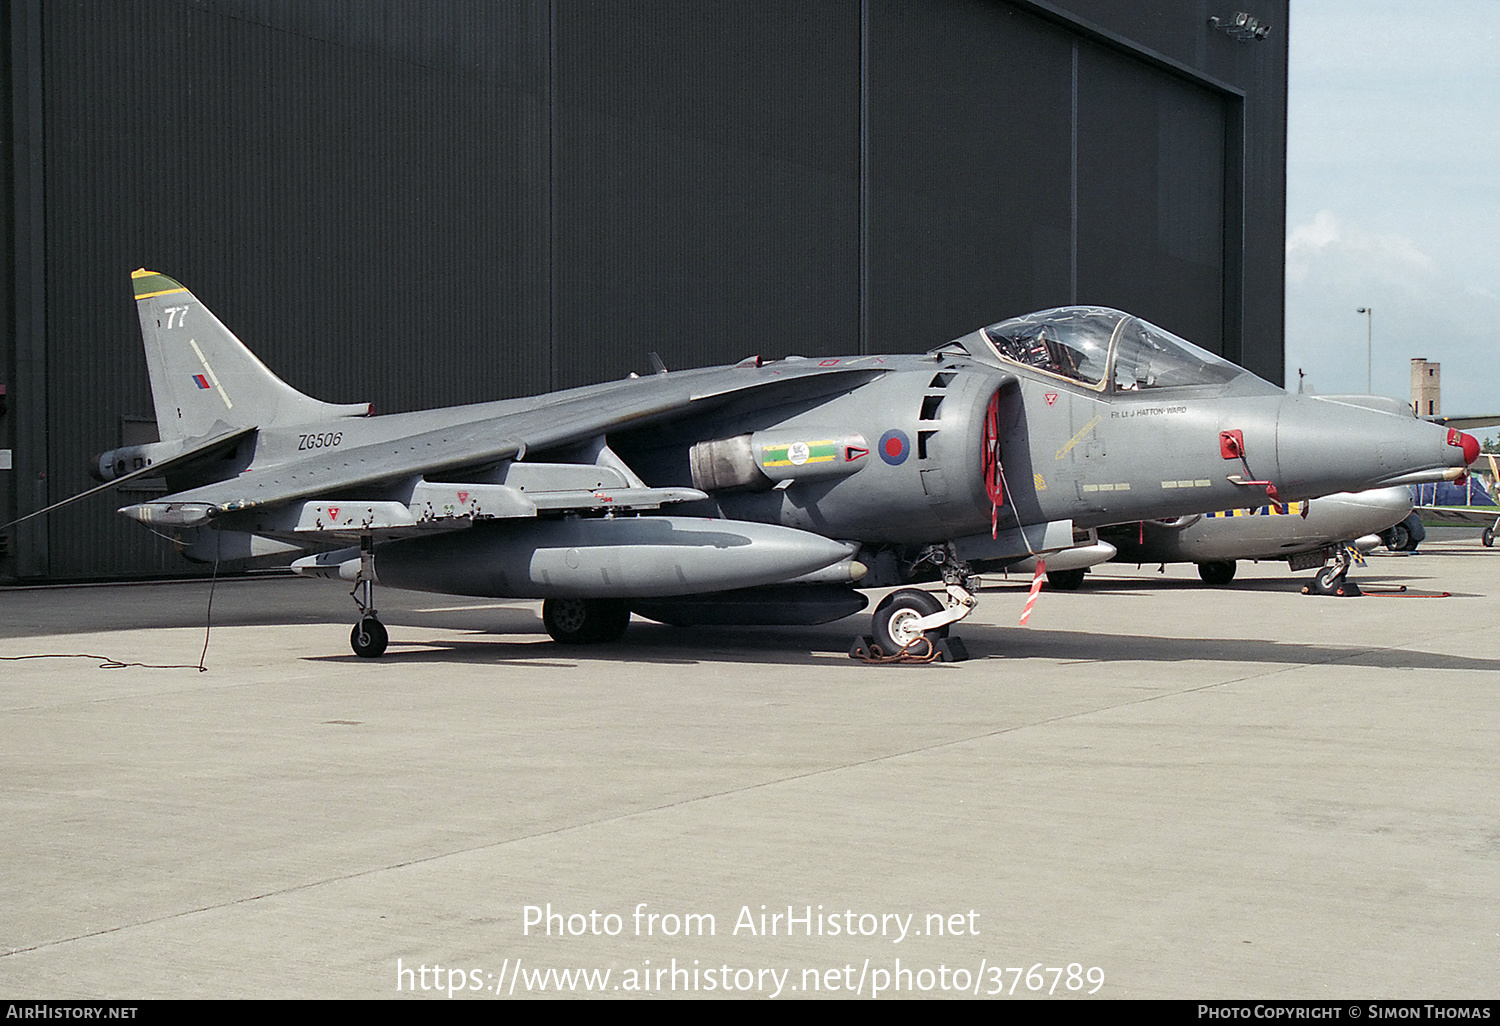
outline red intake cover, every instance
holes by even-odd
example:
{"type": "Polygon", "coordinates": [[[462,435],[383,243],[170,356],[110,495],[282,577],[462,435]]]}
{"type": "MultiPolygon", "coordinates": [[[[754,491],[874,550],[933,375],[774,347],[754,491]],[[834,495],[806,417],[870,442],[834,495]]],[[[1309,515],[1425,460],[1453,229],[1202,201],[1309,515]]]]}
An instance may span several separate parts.
{"type": "Polygon", "coordinates": [[[1236,428],[1235,430],[1221,431],[1219,437],[1222,458],[1228,460],[1239,459],[1244,456],[1244,444],[1242,431],[1236,428]]]}

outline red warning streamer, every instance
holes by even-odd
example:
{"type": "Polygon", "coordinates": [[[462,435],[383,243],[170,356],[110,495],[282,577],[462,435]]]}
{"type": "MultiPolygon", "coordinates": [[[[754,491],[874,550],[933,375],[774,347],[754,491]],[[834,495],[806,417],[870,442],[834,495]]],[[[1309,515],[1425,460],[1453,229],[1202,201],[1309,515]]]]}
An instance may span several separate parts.
{"type": "Polygon", "coordinates": [[[1019,621],[1019,626],[1026,626],[1041,589],[1045,574],[1045,560],[1039,558],[1028,598],[1019,621]]]}

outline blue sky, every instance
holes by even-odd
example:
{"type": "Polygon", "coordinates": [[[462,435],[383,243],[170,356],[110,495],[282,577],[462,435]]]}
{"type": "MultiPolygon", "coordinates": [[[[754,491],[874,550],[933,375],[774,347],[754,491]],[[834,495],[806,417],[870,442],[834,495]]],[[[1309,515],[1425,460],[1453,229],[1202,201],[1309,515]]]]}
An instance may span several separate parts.
{"type": "Polygon", "coordinates": [[[1440,360],[1445,413],[1500,412],[1500,0],[1291,0],[1288,136],[1287,387],[1295,391],[1300,367],[1314,392],[1366,392],[1366,320],[1355,308],[1373,307],[1373,392],[1408,399],[1410,358],[1440,360]]]}

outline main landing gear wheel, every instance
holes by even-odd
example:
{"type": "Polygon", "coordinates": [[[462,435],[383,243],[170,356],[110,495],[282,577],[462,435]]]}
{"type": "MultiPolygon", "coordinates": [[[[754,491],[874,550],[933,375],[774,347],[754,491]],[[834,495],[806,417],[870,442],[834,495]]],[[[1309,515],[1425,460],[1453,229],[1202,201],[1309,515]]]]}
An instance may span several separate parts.
{"type": "Polygon", "coordinates": [[[1223,586],[1228,584],[1234,579],[1238,564],[1232,560],[1227,561],[1211,561],[1198,564],[1198,572],[1203,582],[1211,586],[1223,586]]]}
{"type": "Polygon", "coordinates": [[[1058,590],[1078,590],[1084,582],[1086,569],[1075,569],[1071,570],[1046,571],[1047,585],[1058,590]]]}
{"type": "MultiPolygon", "coordinates": [[[[889,595],[877,605],[872,618],[873,638],[882,653],[889,656],[901,651],[924,636],[913,624],[920,619],[944,610],[944,603],[931,593],[917,589],[902,589],[889,595]]],[[[931,642],[948,637],[948,625],[925,631],[925,637],[931,642]]]]}
{"type": "Polygon", "coordinates": [[[621,600],[563,598],[545,600],[542,609],[543,621],[549,635],[559,644],[589,644],[613,642],[623,636],[630,622],[630,612],[626,603],[621,600]]]}
{"type": "Polygon", "coordinates": [[[1495,529],[1492,527],[1484,529],[1481,536],[1482,544],[1486,547],[1493,547],[1495,539],[1495,529]]]}
{"type": "Polygon", "coordinates": [[[1391,539],[1387,550],[1395,552],[1407,551],[1410,543],[1410,534],[1404,524],[1397,524],[1391,530],[1391,539]]]}
{"type": "Polygon", "coordinates": [[[356,655],[367,658],[377,658],[385,652],[388,644],[388,632],[382,623],[373,616],[366,616],[355,625],[351,632],[351,645],[356,655]]]}

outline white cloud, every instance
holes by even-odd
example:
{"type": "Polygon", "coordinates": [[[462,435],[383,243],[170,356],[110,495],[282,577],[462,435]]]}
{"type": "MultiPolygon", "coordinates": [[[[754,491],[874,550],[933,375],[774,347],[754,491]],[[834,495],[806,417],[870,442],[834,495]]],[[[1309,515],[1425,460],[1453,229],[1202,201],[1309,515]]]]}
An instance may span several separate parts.
{"type": "Polygon", "coordinates": [[[1443,408],[1450,413],[1487,413],[1500,410],[1500,195],[1494,171],[1500,160],[1500,64],[1494,55],[1500,38],[1500,3],[1491,0],[1296,0],[1289,15],[1290,90],[1287,120],[1287,381],[1295,387],[1300,367],[1319,392],[1364,392],[1368,385],[1380,395],[1408,398],[1412,356],[1443,362],[1443,408]],[[1373,318],[1358,314],[1358,308],[1374,308],[1373,318]]]}
{"type": "Polygon", "coordinates": [[[1327,210],[1320,210],[1311,222],[1297,227],[1289,233],[1287,246],[1289,259],[1310,251],[1319,251],[1340,240],[1340,232],[1338,224],[1333,214],[1327,210]]]}
{"type": "Polygon", "coordinates": [[[1421,356],[1444,362],[1444,408],[1450,412],[1500,411],[1500,389],[1495,385],[1500,349],[1500,191],[1494,184],[1500,149],[1500,65],[1494,50],[1500,39],[1500,4],[1493,0],[1296,0],[1290,12],[1286,317],[1288,381],[1294,387],[1299,366],[1323,393],[1366,389],[1367,319],[1356,308],[1373,306],[1370,379],[1375,392],[1405,398],[1409,389],[1409,358],[1421,356]]]}
{"type": "Polygon", "coordinates": [[[1490,325],[1500,322],[1500,296],[1472,279],[1469,270],[1446,253],[1432,255],[1411,238],[1397,233],[1369,231],[1325,209],[1289,231],[1287,245],[1287,381],[1295,389],[1299,368],[1316,391],[1327,393],[1366,391],[1402,398],[1409,394],[1409,359],[1419,357],[1445,363],[1443,407],[1448,413],[1500,409],[1500,397],[1475,370],[1493,365],[1490,325]],[[1370,320],[1357,312],[1361,307],[1374,309],[1370,320]]]}
{"type": "Polygon", "coordinates": [[[1433,276],[1437,270],[1437,263],[1410,238],[1396,233],[1373,233],[1342,225],[1332,212],[1326,209],[1318,211],[1313,220],[1290,230],[1287,242],[1287,273],[1289,285],[1304,282],[1314,275],[1330,276],[1353,283],[1361,279],[1379,287],[1410,287],[1433,276]]]}

